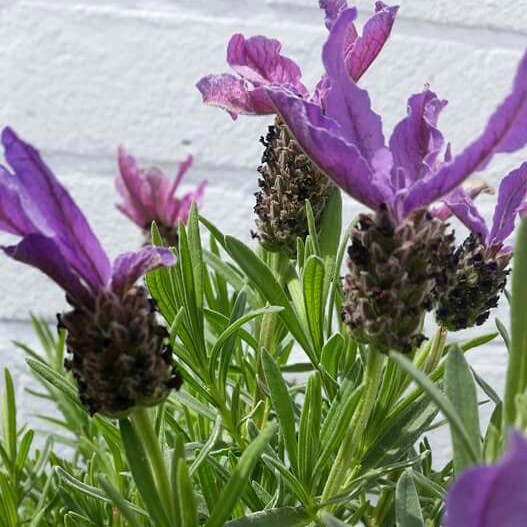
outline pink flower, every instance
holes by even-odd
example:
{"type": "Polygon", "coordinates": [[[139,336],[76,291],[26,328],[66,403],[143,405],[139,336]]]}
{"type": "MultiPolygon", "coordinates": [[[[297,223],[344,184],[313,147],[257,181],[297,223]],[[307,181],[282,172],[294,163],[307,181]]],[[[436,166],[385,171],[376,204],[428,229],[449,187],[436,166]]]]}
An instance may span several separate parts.
{"type": "Polygon", "coordinates": [[[161,231],[176,231],[179,224],[187,222],[192,202],[201,207],[206,181],[202,181],[194,191],[178,196],[176,194],[182,180],[192,163],[192,157],[188,156],[179,166],[175,179],[172,180],[157,168],[143,169],[138,166],[136,159],[121,146],[118,151],[119,173],[116,179],[116,187],[123,199],[123,203],[118,205],[118,209],[145,231],[149,231],[151,223],[155,221],[161,231]]]}

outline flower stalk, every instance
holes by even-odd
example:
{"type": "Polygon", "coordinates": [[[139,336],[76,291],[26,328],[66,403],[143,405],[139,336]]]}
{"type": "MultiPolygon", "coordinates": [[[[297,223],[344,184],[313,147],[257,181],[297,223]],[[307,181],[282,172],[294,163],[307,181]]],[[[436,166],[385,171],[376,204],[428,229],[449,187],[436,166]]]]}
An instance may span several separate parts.
{"type": "Polygon", "coordinates": [[[350,471],[356,463],[359,449],[369,418],[375,405],[378,389],[381,382],[382,374],[386,356],[371,348],[368,351],[366,367],[364,375],[364,382],[365,388],[359,406],[353,416],[348,432],[344,438],[327,480],[322,496],[323,502],[339,494],[346,481],[350,471]]]}
{"type": "Polygon", "coordinates": [[[152,470],[158,493],[163,504],[166,512],[174,523],[175,522],[176,512],[174,508],[174,501],[172,497],[171,485],[162,450],[160,446],[158,437],[153,426],[148,410],[146,408],[138,407],[130,414],[130,419],[144,446],[147,453],[152,470]]]}

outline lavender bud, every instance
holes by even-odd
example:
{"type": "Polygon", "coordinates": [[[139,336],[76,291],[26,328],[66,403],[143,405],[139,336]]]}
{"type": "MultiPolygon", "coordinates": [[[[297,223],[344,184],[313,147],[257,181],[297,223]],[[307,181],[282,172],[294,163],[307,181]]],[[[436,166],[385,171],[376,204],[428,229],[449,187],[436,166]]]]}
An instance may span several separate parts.
{"type": "Polygon", "coordinates": [[[91,414],[98,413],[110,417],[122,417],[138,406],[152,406],[164,400],[172,389],[179,389],[183,380],[172,365],[172,354],[166,329],[158,323],[146,290],[141,285],[129,288],[122,298],[107,289],[102,290],[96,298],[94,312],[78,307],[61,315],[60,321],[67,331],[67,348],[70,356],[65,362],[65,367],[72,372],[77,382],[81,402],[91,414]]]}
{"type": "Polygon", "coordinates": [[[343,319],[358,340],[371,345],[385,354],[390,350],[409,352],[421,344],[425,338],[421,331],[422,316],[434,305],[434,289],[436,281],[441,274],[445,258],[451,252],[452,235],[446,233],[447,224],[430,216],[425,210],[420,210],[397,223],[386,207],[382,206],[377,213],[361,214],[358,223],[351,236],[351,244],[348,250],[349,258],[349,271],[344,280],[345,301],[343,305],[343,319]]]}
{"type": "Polygon", "coordinates": [[[265,148],[262,158],[262,163],[258,170],[261,175],[259,182],[259,189],[256,193],[256,203],[255,207],[257,232],[255,235],[265,247],[272,251],[284,249],[293,257],[296,253],[296,238],[306,239],[308,232],[305,203],[308,199],[312,207],[316,224],[320,220],[333,186],[329,179],[316,167],[304,153],[290,133],[286,125],[277,119],[274,126],[270,126],[266,138],[261,138],[265,148]]]}
{"type": "Polygon", "coordinates": [[[507,269],[512,253],[500,253],[501,246],[486,246],[479,235],[472,233],[465,241],[452,255],[449,266],[455,279],[452,287],[445,290],[440,294],[436,314],[437,321],[449,330],[455,331],[483,324],[488,319],[491,309],[497,307],[500,295],[504,290],[509,272],[507,269]]]}

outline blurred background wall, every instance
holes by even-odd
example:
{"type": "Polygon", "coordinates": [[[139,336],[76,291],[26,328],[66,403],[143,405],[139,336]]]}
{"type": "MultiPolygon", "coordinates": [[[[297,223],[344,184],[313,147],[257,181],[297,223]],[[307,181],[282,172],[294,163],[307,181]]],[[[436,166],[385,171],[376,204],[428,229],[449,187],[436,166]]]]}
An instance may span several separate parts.
{"type": "MultiPolygon", "coordinates": [[[[116,148],[122,143],[146,165],[155,164],[172,174],[179,159],[192,152],[195,162],[185,183],[189,186],[204,178],[209,180],[203,213],[226,232],[249,239],[258,162],[262,149],[258,141],[272,118],[241,117],[235,122],[223,111],[203,106],[194,84],[203,74],[226,72],[225,47],[232,32],[273,36],[283,41],[284,52],[301,63],[308,86],[314,84],[321,72],[320,49],[327,33],[316,0],[53,0],[31,1],[0,0],[0,125],[11,124],[25,139],[35,144],[78,201],[111,255],[135,248],[142,240],[137,228],[115,209],[116,148]]],[[[438,94],[450,101],[439,122],[455,153],[484,125],[486,118],[510,87],[515,66],[527,42],[527,0],[400,0],[400,11],[390,41],[360,83],[370,90],[374,108],[383,116],[386,133],[405,113],[407,97],[429,83],[438,94]]],[[[63,304],[61,291],[37,272],[0,257],[0,366],[13,368],[19,394],[31,383],[20,352],[12,344],[13,339],[36,344],[28,319],[29,311],[52,320],[63,304]]],[[[467,356],[479,373],[501,391],[506,353],[498,340],[467,356]]],[[[524,152],[514,157],[498,157],[483,175],[492,184],[526,157],[524,152]]],[[[358,0],[361,22],[373,11],[373,1],[358,0]]],[[[38,410],[32,398],[26,395],[20,401],[27,414],[38,410]]],[[[494,197],[480,200],[488,218],[492,213],[494,197]]],[[[359,209],[349,199],[345,199],[347,220],[359,209]]],[[[442,433],[437,440],[441,448],[448,448],[448,436],[442,433]]],[[[507,321],[507,310],[502,308],[499,316],[507,321]]],[[[465,334],[456,334],[452,339],[464,339],[465,334]]],[[[494,329],[493,319],[486,327],[494,329]]]]}

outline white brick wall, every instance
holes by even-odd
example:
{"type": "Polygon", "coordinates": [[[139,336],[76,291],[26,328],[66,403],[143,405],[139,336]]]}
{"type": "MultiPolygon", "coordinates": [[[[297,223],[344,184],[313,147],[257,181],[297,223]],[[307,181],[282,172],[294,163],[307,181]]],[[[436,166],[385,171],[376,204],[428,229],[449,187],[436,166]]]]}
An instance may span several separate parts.
{"type": "MultiPolygon", "coordinates": [[[[260,147],[257,141],[269,118],[240,118],[236,123],[220,111],[203,106],[194,84],[204,73],[225,71],[225,45],[232,32],[280,37],[286,51],[302,64],[308,82],[314,82],[320,73],[320,46],[326,35],[316,0],[84,0],[0,1],[0,125],[10,124],[38,147],[86,211],[95,228],[112,254],[139,244],[139,233],[113,206],[116,145],[122,143],[143,160],[170,169],[188,152],[195,155],[195,165],[187,182],[193,184],[205,176],[209,181],[204,212],[225,231],[248,238],[260,147]]],[[[441,0],[433,2],[403,0],[392,39],[362,83],[370,89],[375,108],[384,116],[387,133],[404,113],[406,97],[428,83],[443,97],[451,100],[441,119],[442,129],[456,151],[482,127],[489,112],[508,90],[517,60],[526,44],[527,6],[525,0],[502,2],[498,0],[441,0]]],[[[60,291],[36,272],[0,258],[0,365],[14,366],[22,385],[28,381],[19,357],[10,343],[10,339],[34,340],[26,321],[29,310],[51,317],[62,305],[60,291]]],[[[489,345],[486,350],[473,353],[470,360],[497,388],[501,387],[505,354],[499,345],[489,345]]],[[[494,183],[524,155],[496,160],[486,174],[494,183]]],[[[362,18],[371,11],[373,1],[358,0],[362,18]]],[[[347,217],[351,217],[354,205],[347,203],[347,217]]],[[[493,201],[486,199],[486,211],[490,214],[493,201]]]]}

